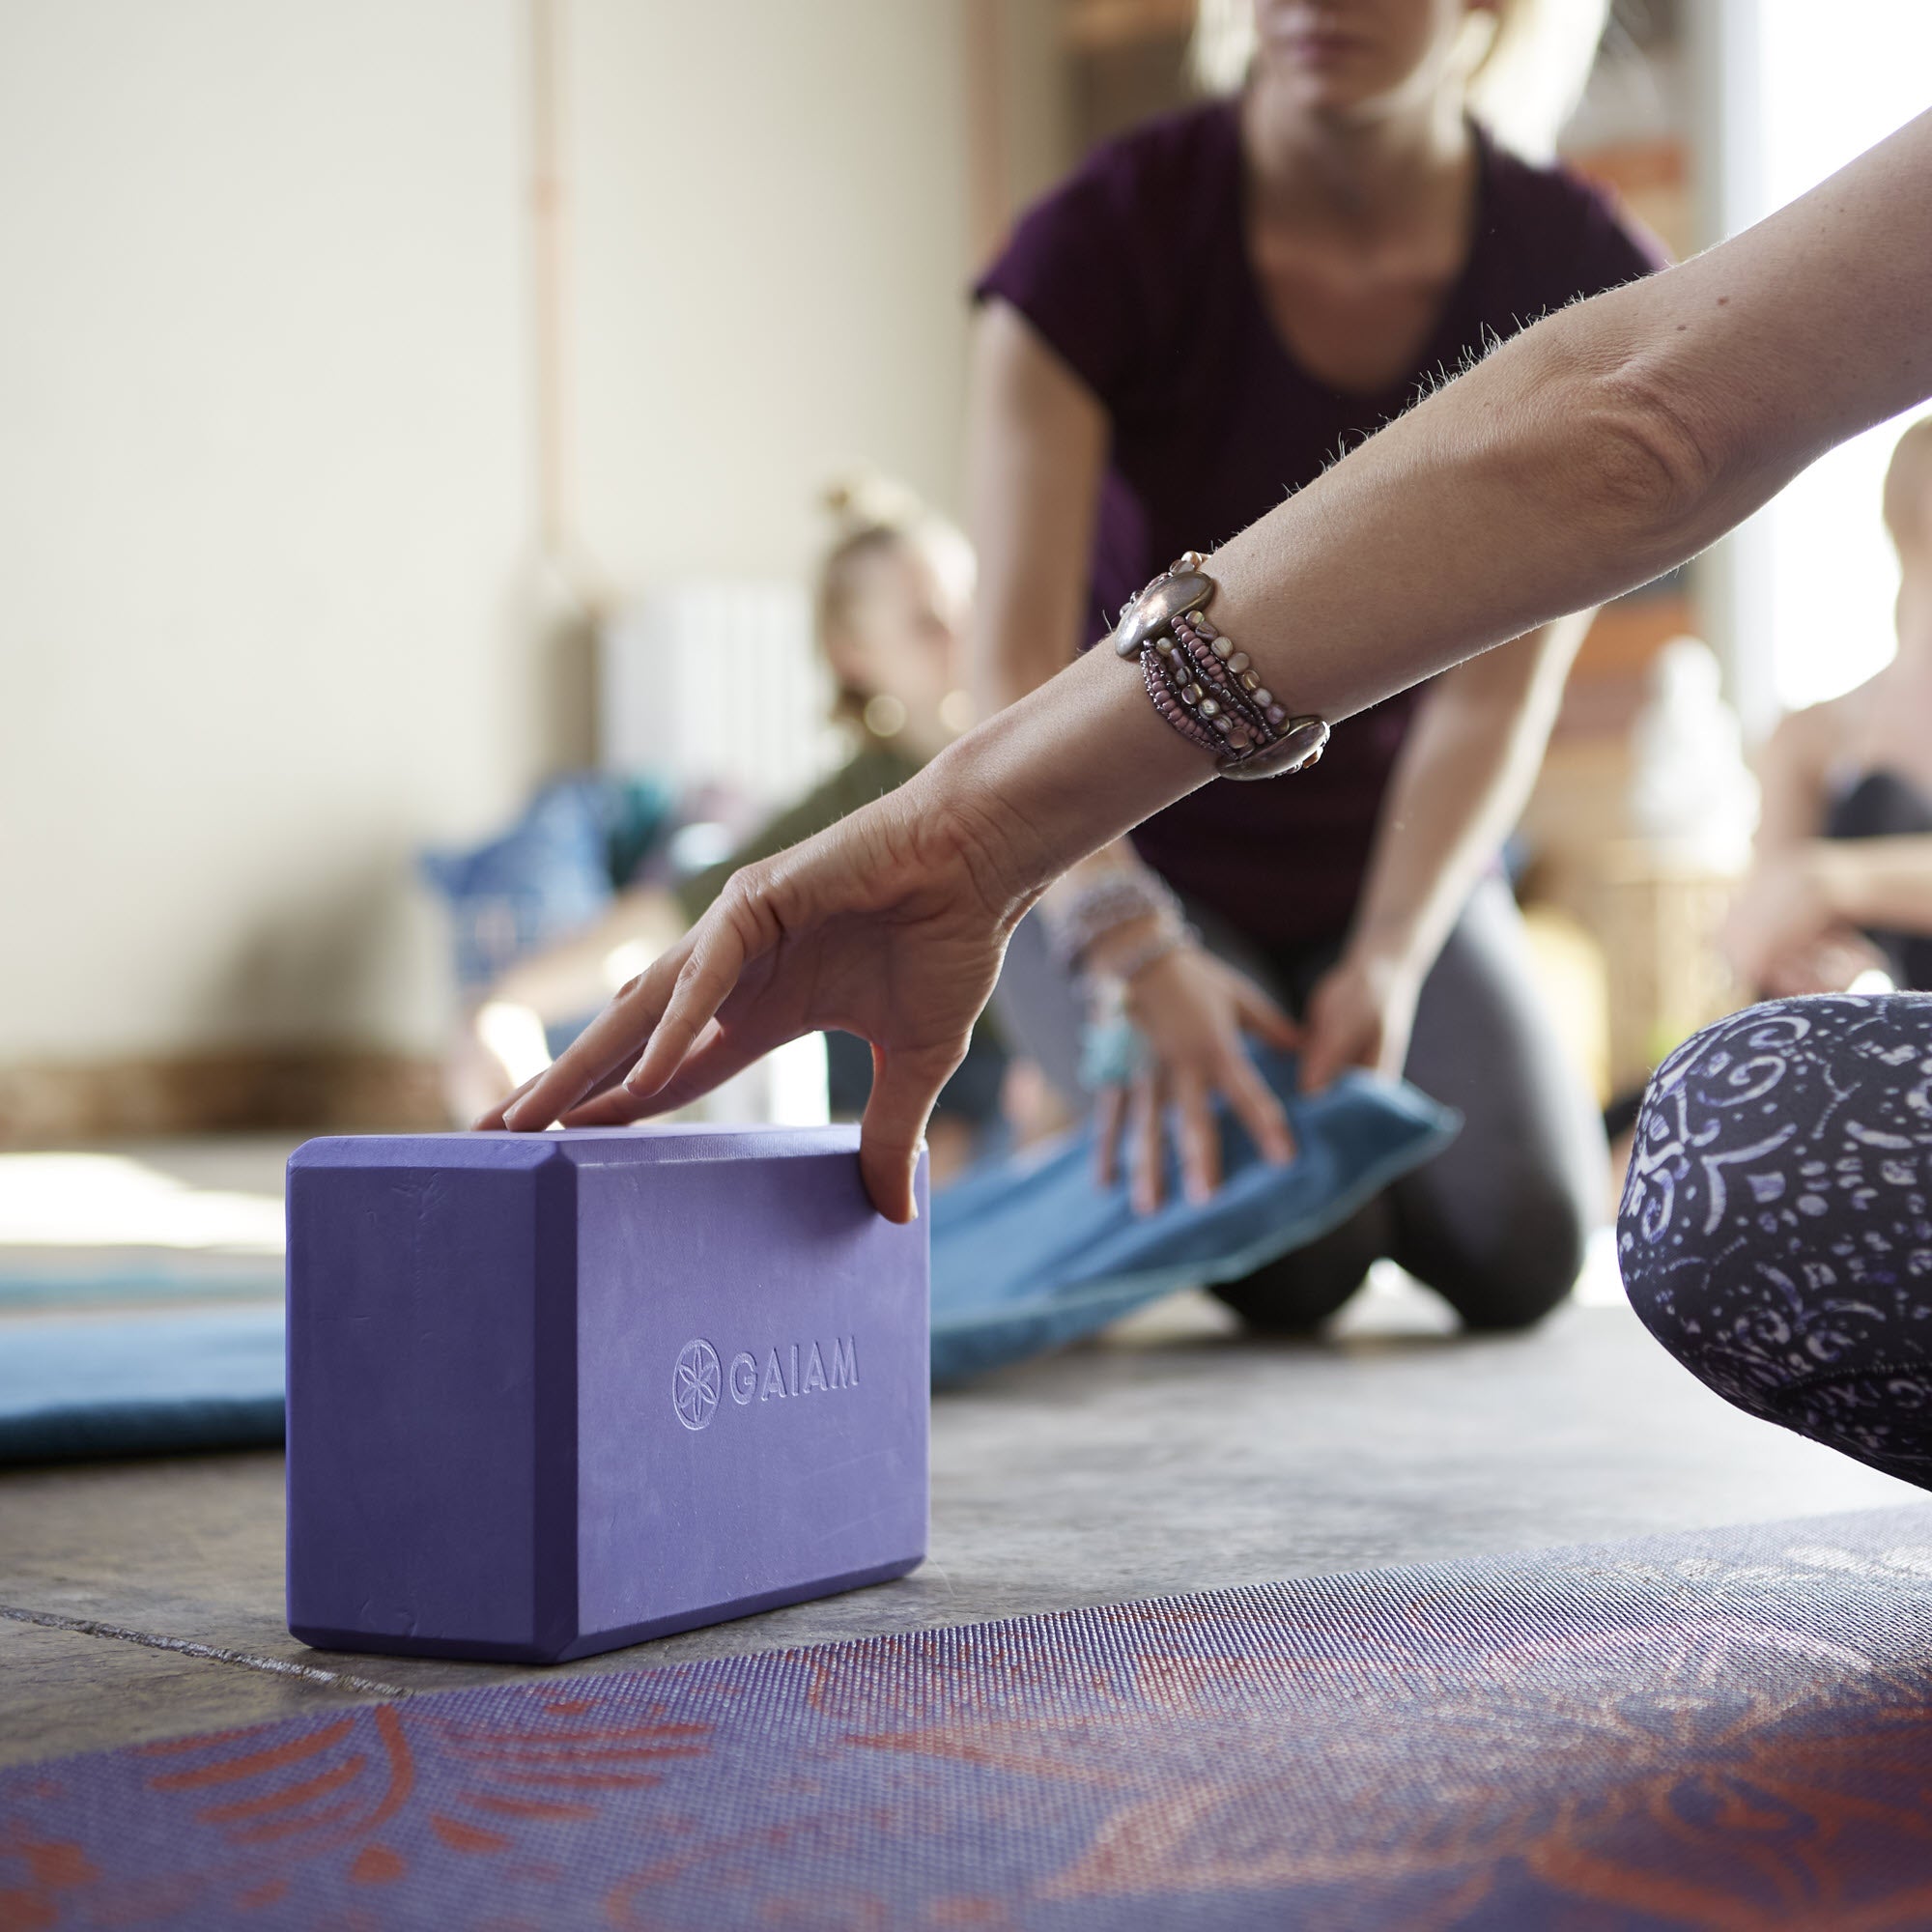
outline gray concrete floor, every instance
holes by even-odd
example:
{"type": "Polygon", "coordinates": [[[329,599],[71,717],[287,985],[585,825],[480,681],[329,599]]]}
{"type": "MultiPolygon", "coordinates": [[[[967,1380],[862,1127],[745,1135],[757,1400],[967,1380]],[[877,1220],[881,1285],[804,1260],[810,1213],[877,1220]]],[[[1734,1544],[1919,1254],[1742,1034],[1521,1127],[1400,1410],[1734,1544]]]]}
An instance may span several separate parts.
{"type": "MultiPolygon", "coordinates": [[[[1006,1373],[934,1403],[931,1558],[908,1579],[564,1665],[556,1675],[613,1669],[1267,1579],[1891,1503],[1920,1493],[1727,1409],[1661,1353],[1621,1305],[1571,1307],[1530,1336],[1463,1340],[1447,1336],[1435,1303],[1412,1288],[1365,1299],[1342,1338],[1320,1346],[1259,1346],[1238,1339],[1206,1297],[1179,1297],[1099,1344],[1006,1373]]],[[[342,1703],[535,1674],[529,1669],[314,1653],[283,1629],[281,1458],[256,1453],[10,1471],[0,1478],[0,1762],[14,1762],[342,1703]]]]}

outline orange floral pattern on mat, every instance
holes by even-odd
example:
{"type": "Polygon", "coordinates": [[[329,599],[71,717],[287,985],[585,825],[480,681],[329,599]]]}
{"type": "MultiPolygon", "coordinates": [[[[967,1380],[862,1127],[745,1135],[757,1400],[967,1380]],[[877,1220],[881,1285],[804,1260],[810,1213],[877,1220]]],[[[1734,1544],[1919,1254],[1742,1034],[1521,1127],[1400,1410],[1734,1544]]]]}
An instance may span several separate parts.
{"type": "Polygon", "coordinates": [[[1322,1579],[611,1676],[490,1687],[0,1774],[0,1932],[58,1926],[609,1926],[1038,1927],[1044,1932],[1182,1926],[1438,1929],[1711,1927],[1726,1932],[1876,1932],[1932,1924],[1932,1508],[1529,1557],[1322,1579]]]}

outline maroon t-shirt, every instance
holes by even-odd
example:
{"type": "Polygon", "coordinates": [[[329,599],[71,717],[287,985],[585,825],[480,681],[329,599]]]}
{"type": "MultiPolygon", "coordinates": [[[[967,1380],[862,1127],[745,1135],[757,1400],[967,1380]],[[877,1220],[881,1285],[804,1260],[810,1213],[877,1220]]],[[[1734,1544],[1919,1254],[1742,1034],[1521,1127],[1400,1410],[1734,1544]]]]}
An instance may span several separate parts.
{"type": "MultiPolygon", "coordinates": [[[[1090,630],[1097,638],[1143,584],[1186,548],[1208,551],[1264,514],[1415,400],[1421,385],[1553,309],[1645,274],[1661,260],[1591,186],[1559,170],[1530,166],[1480,137],[1478,213],[1471,255],[1414,370],[1377,395],[1335,391],[1299,367],[1267,315],[1248,261],[1242,223],[1243,176],[1236,102],[1220,101],[1151,124],[1096,151],[1076,173],[1026,213],[974,293],[1009,301],[1103,403],[1113,430],[1092,562],[1090,630]]],[[[1366,869],[1381,800],[1422,687],[1344,722],[1314,771],[1263,783],[1208,785],[1151,819],[1133,836],[1142,854],[1170,880],[1268,947],[1336,939],[1347,929],[1366,869]]]]}

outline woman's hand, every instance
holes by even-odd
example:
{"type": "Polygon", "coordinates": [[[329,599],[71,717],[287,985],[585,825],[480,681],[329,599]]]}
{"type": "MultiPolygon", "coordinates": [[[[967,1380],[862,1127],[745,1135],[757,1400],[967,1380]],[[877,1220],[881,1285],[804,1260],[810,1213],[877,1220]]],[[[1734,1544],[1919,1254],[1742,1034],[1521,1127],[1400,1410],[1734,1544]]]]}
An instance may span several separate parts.
{"type": "MultiPolygon", "coordinates": [[[[1124,990],[1124,1012],[1145,1040],[1149,1062],[1130,1082],[1101,1088],[1096,1100],[1097,1175],[1101,1185],[1110,1187],[1118,1177],[1123,1127],[1133,1126],[1130,1199],[1136,1213],[1151,1212],[1163,1200],[1164,1111],[1171,1104],[1177,1112],[1177,1147],[1186,1199],[1198,1202],[1209,1197],[1220,1182],[1219,1139],[1211,1102],[1223,1094],[1265,1158],[1279,1162],[1292,1160],[1295,1149],[1285,1112],[1250,1058],[1241,1036],[1245,1030],[1275,1045],[1293,1049],[1300,1038],[1295,1025],[1252,980],[1195,945],[1182,944],[1137,972],[1124,990]]],[[[1094,962],[1104,972],[1104,954],[1094,962]]]]}
{"type": "Polygon", "coordinates": [[[861,1166],[867,1192],[885,1217],[904,1223],[916,1215],[913,1183],[919,1143],[937,1094],[965,1054],[969,1034],[997,979],[1008,936],[1036,893],[993,819],[951,804],[937,809],[915,781],[781,855],[740,870],[691,932],[626,986],[554,1065],[476,1123],[478,1127],[618,1124],[686,1104],[777,1046],[807,1032],[838,1028],[869,1040],[875,1075],[862,1128],[861,1166]]]}
{"type": "Polygon", "coordinates": [[[1847,992],[1863,976],[1876,972],[1889,980],[1893,967],[1886,954],[1853,927],[1830,929],[1816,940],[1773,958],[1760,984],[1752,990],[1767,998],[1847,992]]]}
{"type": "Polygon", "coordinates": [[[1348,953],[1321,979],[1308,999],[1300,1070],[1303,1092],[1323,1091],[1346,1066],[1360,1066],[1392,1078],[1399,1077],[1406,1062],[1421,983],[1421,974],[1404,959],[1388,954],[1348,953]]]}

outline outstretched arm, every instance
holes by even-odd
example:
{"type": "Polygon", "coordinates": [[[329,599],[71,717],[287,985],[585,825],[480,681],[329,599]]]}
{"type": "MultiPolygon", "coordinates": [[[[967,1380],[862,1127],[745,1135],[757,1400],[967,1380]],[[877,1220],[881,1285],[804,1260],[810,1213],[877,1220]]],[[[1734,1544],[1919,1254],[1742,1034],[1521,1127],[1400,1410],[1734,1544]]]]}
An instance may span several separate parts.
{"type": "MultiPolygon", "coordinates": [[[[1685,265],[1566,310],[1525,332],[1439,391],[1212,556],[1216,618],[1294,709],[1338,718],[1480,651],[1646,581],[1692,554],[1757,507],[1828,446],[1932,394],[1932,113],[1754,229],[1685,265]]],[[[912,1160],[926,1114],[995,979],[1007,933],[1052,878],[1112,837],[1212,778],[1208,761],[1159,722],[1130,669],[1100,650],[957,742],[898,793],[736,879],[695,931],[622,993],[567,1054],[495,1120],[531,1129],[582,1106],[582,1119],[623,1119],[684,1100],[800,1030],[831,1024],[869,1038],[878,1066],[861,1163],[875,1203],[893,1219],[910,1216],[912,1160]]]]}

